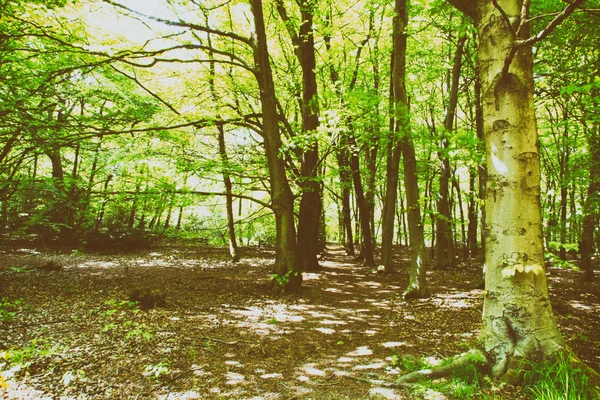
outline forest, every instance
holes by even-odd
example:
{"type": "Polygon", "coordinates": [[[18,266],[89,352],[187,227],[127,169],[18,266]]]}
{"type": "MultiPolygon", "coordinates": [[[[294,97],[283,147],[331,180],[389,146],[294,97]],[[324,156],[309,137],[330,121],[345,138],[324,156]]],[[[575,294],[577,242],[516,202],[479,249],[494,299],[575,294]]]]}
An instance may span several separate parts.
{"type": "Polygon", "coordinates": [[[600,242],[600,0],[0,0],[0,397],[8,399],[518,399],[573,400],[600,399],[600,284],[598,277],[600,242]]]}

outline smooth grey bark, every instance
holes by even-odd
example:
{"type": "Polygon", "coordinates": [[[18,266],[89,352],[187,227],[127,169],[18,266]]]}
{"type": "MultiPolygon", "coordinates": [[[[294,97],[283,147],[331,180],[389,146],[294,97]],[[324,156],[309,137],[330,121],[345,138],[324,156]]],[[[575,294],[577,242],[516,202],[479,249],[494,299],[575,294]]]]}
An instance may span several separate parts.
{"type": "Polygon", "coordinates": [[[516,372],[522,360],[544,359],[564,348],[565,344],[556,322],[549,299],[544,267],[540,194],[540,157],[533,98],[533,62],[527,20],[529,3],[521,0],[478,1],[448,0],[476,20],[480,41],[478,46],[488,178],[486,183],[485,272],[485,290],[483,321],[480,339],[482,347],[491,360],[491,375],[496,378],[516,372]]]}

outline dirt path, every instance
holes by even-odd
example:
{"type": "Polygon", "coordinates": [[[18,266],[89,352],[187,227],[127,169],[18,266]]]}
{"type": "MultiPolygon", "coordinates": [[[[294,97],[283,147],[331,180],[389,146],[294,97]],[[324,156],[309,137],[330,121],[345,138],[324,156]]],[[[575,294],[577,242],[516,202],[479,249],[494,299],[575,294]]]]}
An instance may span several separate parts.
{"type": "MultiPolygon", "coordinates": [[[[222,249],[204,249],[180,243],[167,243],[145,252],[121,255],[38,253],[23,249],[4,249],[0,263],[0,297],[4,299],[0,330],[0,370],[8,371],[7,388],[0,392],[7,398],[58,398],[281,399],[402,399],[419,398],[416,394],[383,386],[404,371],[392,367],[407,355],[438,360],[464,351],[473,343],[480,327],[482,290],[474,289],[481,276],[477,264],[463,264],[450,271],[430,273],[432,298],[406,303],[400,296],[408,281],[406,251],[399,251],[396,260],[400,273],[383,276],[357,265],[338,248],[331,248],[320,263],[324,268],[321,274],[305,274],[303,291],[299,296],[275,297],[265,294],[273,255],[270,250],[245,249],[242,262],[232,266],[222,249]],[[167,307],[142,312],[127,300],[135,287],[163,291],[167,296],[167,307]],[[46,264],[50,260],[64,267],[57,272],[29,268],[46,264]],[[374,380],[375,384],[364,383],[364,379],[374,380]]],[[[590,366],[600,370],[600,284],[580,284],[580,273],[553,269],[550,278],[553,303],[567,341],[590,366]]]]}

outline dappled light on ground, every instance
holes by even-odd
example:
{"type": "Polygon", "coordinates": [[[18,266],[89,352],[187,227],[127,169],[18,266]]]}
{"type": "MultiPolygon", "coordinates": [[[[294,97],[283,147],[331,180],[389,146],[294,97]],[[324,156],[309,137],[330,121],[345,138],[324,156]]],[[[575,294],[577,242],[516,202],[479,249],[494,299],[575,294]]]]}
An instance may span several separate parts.
{"type": "MultiPolygon", "coordinates": [[[[323,272],[305,274],[301,295],[275,297],[267,294],[272,262],[262,250],[235,264],[227,262],[225,253],[197,253],[186,248],[178,248],[174,251],[159,250],[130,256],[55,255],[51,258],[65,266],[61,272],[18,273],[13,267],[32,262],[33,253],[14,252],[3,259],[8,268],[0,275],[9,298],[23,298],[27,305],[10,325],[2,325],[0,344],[7,348],[35,346],[31,378],[25,380],[11,379],[9,398],[18,398],[18,393],[30,393],[28,398],[58,397],[69,398],[123,398],[135,393],[141,398],[176,399],[263,399],[284,400],[292,398],[409,399],[411,394],[404,389],[386,388],[384,384],[407,371],[394,364],[400,356],[435,357],[425,360],[433,366],[447,356],[461,353],[473,343],[480,328],[482,291],[473,287],[481,275],[479,265],[461,265],[461,269],[437,272],[429,277],[432,297],[409,302],[403,301],[402,292],[408,282],[404,252],[395,257],[398,273],[384,275],[358,265],[338,248],[330,249],[322,264],[323,272]],[[167,295],[167,307],[142,312],[129,306],[127,301],[133,286],[164,290],[167,295]],[[49,359],[39,354],[50,350],[49,359]],[[364,384],[363,379],[369,379],[374,385],[364,384]]],[[[599,329],[597,308],[600,300],[596,291],[583,296],[574,292],[570,299],[556,304],[569,344],[575,348],[595,349],[589,355],[593,364],[600,362],[600,352],[594,336],[599,329]],[[592,315],[596,321],[582,328],[592,315]]],[[[563,282],[571,282],[563,272],[554,274],[563,282]]]]}

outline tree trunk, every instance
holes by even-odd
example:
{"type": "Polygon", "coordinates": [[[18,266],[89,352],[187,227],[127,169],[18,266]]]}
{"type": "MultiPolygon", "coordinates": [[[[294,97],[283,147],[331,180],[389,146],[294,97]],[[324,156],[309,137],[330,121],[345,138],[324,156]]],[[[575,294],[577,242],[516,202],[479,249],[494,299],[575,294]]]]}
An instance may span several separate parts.
{"type": "Polygon", "coordinates": [[[251,0],[251,4],[254,18],[256,40],[254,52],[257,79],[260,89],[260,94],[263,122],[262,130],[269,173],[271,200],[276,222],[276,257],[273,271],[278,275],[273,279],[272,287],[275,292],[289,292],[299,290],[302,280],[302,276],[297,265],[296,233],[294,217],[294,198],[286,175],[284,161],[280,156],[282,145],[279,128],[279,117],[277,113],[277,104],[273,79],[269,58],[262,6],[262,0],[251,0]]]}
{"type": "Polygon", "coordinates": [[[477,247],[478,218],[477,214],[476,196],[477,198],[476,191],[475,183],[476,175],[474,169],[469,169],[469,190],[468,207],[467,216],[468,220],[467,235],[467,245],[468,253],[470,257],[474,257],[477,247]]]}
{"type": "Polygon", "coordinates": [[[182,222],[183,218],[184,209],[183,205],[180,205],[179,208],[177,222],[176,226],[176,230],[180,230],[182,226],[182,222]]]}
{"type": "Polygon", "coordinates": [[[349,143],[351,150],[350,163],[354,188],[358,210],[358,214],[360,222],[360,229],[362,241],[361,254],[364,266],[371,267],[375,266],[373,247],[368,210],[360,174],[360,167],[358,153],[355,138],[351,132],[349,135],[349,143]]]}
{"type": "MultiPolygon", "coordinates": [[[[407,128],[402,132],[401,143],[407,209],[411,256],[411,263],[409,275],[409,283],[404,295],[406,299],[418,298],[427,296],[426,281],[427,259],[425,249],[423,227],[421,220],[419,200],[419,191],[417,177],[417,166],[414,146],[409,128],[409,110],[405,101],[402,109],[397,109],[397,115],[403,115],[401,127],[407,128]]],[[[405,31],[408,24],[407,0],[395,0],[396,17],[394,19],[393,33],[394,37],[394,67],[393,75],[395,91],[397,87],[400,101],[400,93],[405,93],[404,81],[405,73],[405,52],[406,46],[402,44],[406,39],[405,31]]]]}
{"type": "Polygon", "coordinates": [[[462,64],[463,49],[466,39],[466,35],[461,35],[458,41],[454,56],[449,94],[449,98],[444,123],[444,130],[441,136],[441,149],[439,153],[441,162],[441,168],[437,208],[438,215],[436,219],[436,238],[437,244],[435,248],[435,269],[446,269],[452,265],[454,256],[452,233],[452,217],[449,206],[449,184],[451,172],[448,150],[449,142],[447,137],[453,130],[458,100],[458,92],[459,81],[462,64]]]}
{"type": "Polygon", "coordinates": [[[128,232],[132,232],[135,222],[135,220],[139,198],[139,194],[141,186],[141,180],[138,176],[137,180],[134,197],[133,196],[132,204],[130,212],[128,219],[128,223],[127,228],[128,232]]]}
{"type": "Polygon", "coordinates": [[[169,204],[167,210],[167,215],[166,215],[163,227],[163,230],[170,228],[171,224],[171,220],[173,208],[173,199],[171,198],[167,201],[169,201],[169,204]]]}
{"type": "MultiPolygon", "coordinates": [[[[493,359],[492,377],[500,377],[509,371],[516,372],[521,359],[533,360],[547,357],[564,347],[564,341],[558,329],[549,299],[544,267],[540,197],[540,158],[533,99],[533,80],[531,47],[521,47],[512,54],[515,38],[506,24],[505,18],[491,1],[481,0],[477,2],[479,42],[479,64],[482,82],[484,126],[487,162],[485,250],[486,287],[481,338],[484,349],[493,359]],[[507,69],[505,65],[511,54],[515,55],[507,69]]],[[[498,0],[499,5],[511,21],[520,21],[522,0],[498,0]]],[[[519,38],[527,37],[529,33],[525,26],[519,32],[519,38]]]]}
{"type": "Polygon", "coordinates": [[[390,136],[388,141],[386,159],[386,188],[383,212],[382,243],[380,264],[388,271],[392,271],[392,260],[394,231],[399,173],[399,166],[401,151],[400,138],[408,134],[409,108],[405,85],[406,65],[407,22],[406,4],[397,5],[397,13],[393,21],[393,48],[390,68],[391,72],[390,85],[390,136]]]}
{"type": "MultiPolygon", "coordinates": [[[[299,267],[301,271],[317,271],[321,268],[317,259],[319,251],[319,225],[321,213],[321,200],[319,183],[317,179],[319,157],[318,140],[310,140],[309,148],[305,149],[302,156],[301,171],[303,183],[299,209],[298,228],[298,245],[299,267]]],[[[298,55],[302,71],[303,82],[302,105],[302,134],[308,137],[314,135],[319,125],[319,109],[316,77],[315,52],[313,29],[313,21],[314,3],[307,0],[302,0],[300,5],[302,22],[299,31],[298,55]]]]}
{"type": "Polygon", "coordinates": [[[594,269],[592,257],[594,253],[594,237],[598,224],[598,218],[600,206],[600,125],[595,130],[595,132],[589,132],[589,136],[588,140],[589,144],[590,164],[590,181],[586,201],[584,207],[584,213],[582,234],[581,247],[581,269],[585,272],[584,281],[589,282],[594,281],[594,269]]]}
{"type": "Polygon", "coordinates": [[[96,230],[97,231],[101,226],[104,218],[107,202],[108,204],[108,198],[107,191],[108,193],[108,188],[113,177],[113,175],[111,174],[107,176],[104,186],[104,195],[98,215],[98,216],[95,223],[94,230],[96,230]]]}
{"type": "MultiPolygon", "coordinates": [[[[468,246],[466,240],[466,232],[464,211],[462,197],[462,192],[460,186],[459,179],[454,175],[452,182],[453,187],[456,191],[460,220],[461,230],[461,244],[463,252],[463,258],[464,260],[468,259],[469,252],[468,251],[468,246]]],[[[458,235],[454,235],[455,238],[458,235]]]]}
{"type": "Polygon", "coordinates": [[[343,222],[345,234],[345,240],[344,242],[346,254],[351,256],[355,256],[354,241],[352,223],[350,198],[352,185],[351,172],[348,160],[347,144],[341,143],[338,152],[338,163],[340,179],[340,183],[342,187],[342,206],[343,222]]]}
{"type": "MultiPolygon", "coordinates": [[[[228,162],[229,164],[226,148],[224,128],[222,124],[218,124],[218,133],[219,151],[221,162],[223,166],[222,171],[223,179],[225,187],[226,212],[227,216],[227,227],[229,243],[229,252],[233,263],[239,261],[238,247],[235,230],[235,222],[233,210],[232,182],[228,170],[228,162]]],[[[180,218],[178,221],[178,226],[180,226],[180,218]]]]}
{"type": "Polygon", "coordinates": [[[399,232],[398,234],[400,243],[403,244],[408,245],[409,241],[408,236],[408,232],[406,218],[406,210],[404,204],[404,197],[402,189],[402,181],[398,179],[398,196],[400,205],[399,212],[399,223],[402,227],[399,227],[399,232]]]}

